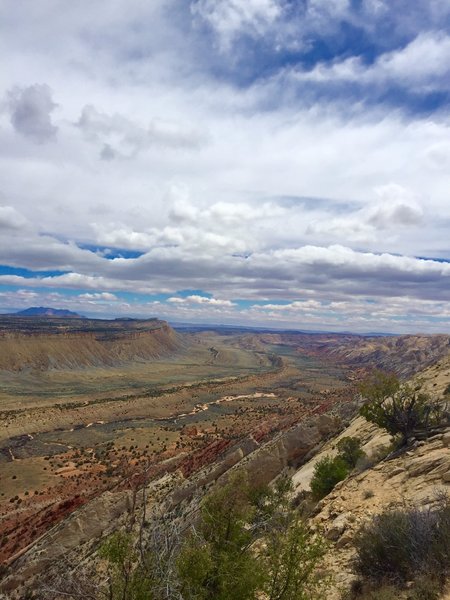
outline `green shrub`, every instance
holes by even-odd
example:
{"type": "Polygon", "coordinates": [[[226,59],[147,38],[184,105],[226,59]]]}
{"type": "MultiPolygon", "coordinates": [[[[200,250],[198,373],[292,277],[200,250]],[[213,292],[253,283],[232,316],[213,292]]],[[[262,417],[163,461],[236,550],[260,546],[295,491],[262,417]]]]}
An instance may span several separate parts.
{"type": "Polygon", "coordinates": [[[334,458],[326,457],[318,461],[315,466],[313,475],[310,486],[313,496],[316,500],[319,500],[327,495],[334,487],[338,482],[346,478],[349,472],[349,468],[345,461],[340,456],[334,458]]]}
{"type": "Polygon", "coordinates": [[[406,582],[432,573],[436,578],[444,580],[450,565],[450,502],[445,497],[434,510],[388,510],[373,518],[371,522],[362,529],[355,539],[355,545],[357,553],[356,570],[364,578],[372,581],[386,579],[396,582],[406,582]]]}
{"type": "Polygon", "coordinates": [[[200,523],[184,543],[178,559],[178,571],[184,600],[255,600],[262,597],[272,600],[318,600],[323,597],[327,582],[315,577],[314,570],[326,551],[323,539],[311,533],[296,512],[289,508],[289,493],[292,488],[290,479],[280,477],[273,489],[266,488],[252,489],[244,477],[239,476],[230,481],[224,488],[216,490],[207,497],[203,504],[200,523]],[[265,543],[255,553],[254,546],[262,537],[265,543]]]}
{"type": "Polygon", "coordinates": [[[441,407],[426,394],[421,391],[419,386],[414,387],[407,384],[401,384],[395,375],[391,375],[376,371],[368,381],[361,384],[360,391],[367,401],[360,410],[360,414],[369,421],[384,429],[393,436],[400,435],[402,444],[406,443],[412,436],[416,429],[426,429],[431,425],[440,421],[442,411],[441,407]]]}
{"type": "Polygon", "coordinates": [[[399,592],[398,588],[392,585],[382,585],[376,589],[372,589],[366,586],[365,587],[361,581],[357,580],[353,582],[352,589],[345,592],[342,596],[342,600],[353,600],[356,598],[362,598],[365,600],[399,600],[399,592]]]}
{"type": "Polygon", "coordinates": [[[442,591],[442,583],[438,580],[431,573],[423,576],[414,581],[409,582],[408,587],[401,584],[387,584],[379,582],[375,584],[365,583],[360,580],[355,580],[352,585],[350,590],[344,592],[341,597],[341,600],[357,600],[355,599],[367,600],[437,600],[441,597],[442,591]]]}
{"type": "Polygon", "coordinates": [[[146,568],[146,566],[139,562],[139,556],[132,535],[124,532],[116,532],[107,539],[102,545],[99,551],[99,556],[108,562],[108,596],[110,600],[157,600],[152,592],[152,586],[154,579],[152,572],[146,568]]]}
{"type": "Polygon", "coordinates": [[[414,584],[408,595],[408,600],[437,600],[441,597],[442,589],[442,582],[435,578],[431,572],[422,576],[414,582],[414,584]]]}

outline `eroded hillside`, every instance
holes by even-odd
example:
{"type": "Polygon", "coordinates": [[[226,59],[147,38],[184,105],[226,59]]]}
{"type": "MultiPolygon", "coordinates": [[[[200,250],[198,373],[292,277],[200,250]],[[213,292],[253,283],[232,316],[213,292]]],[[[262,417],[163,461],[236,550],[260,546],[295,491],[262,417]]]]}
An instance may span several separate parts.
{"type": "Polygon", "coordinates": [[[395,372],[402,378],[408,377],[435,363],[443,357],[447,356],[450,350],[450,335],[409,335],[387,336],[364,336],[349,334],[335,334],[275,333],[256,336],[246,336],[246,343],[250,347],[256,346],[263,341],[268,344],[273,344],[277,347],[287,346],[307,349],[311,353],[318,354],[357,368],[378,369],[395,372]]]}

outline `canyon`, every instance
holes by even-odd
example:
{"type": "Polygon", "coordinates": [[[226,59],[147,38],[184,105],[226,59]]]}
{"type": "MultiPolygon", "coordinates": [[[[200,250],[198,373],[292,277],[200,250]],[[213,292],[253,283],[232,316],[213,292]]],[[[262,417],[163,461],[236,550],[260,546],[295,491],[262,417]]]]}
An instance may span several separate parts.
{"type": "MultiPolygon", "coordinates": [[[[373,368],[389,369],[404,378],[423,373],[431,392],[445,393],[450,337],[445,335],[397,336],[362,336],[347,334],[254,331],[194,328],[176,330],[162,320],[113,319],[0,317],[0,484],[1,558],[4,572],[2,589],[14,595],[44,573],[50,560],[56,569],[69,552],[89,552],[110,532],[119,527],[137,500],[192,513],[205,489],[227,477],[231,469],[245,469],[253,482],[269,483],[285,470],[293,473],[302,468],[311,473],[310,459],[350,424],[358,411],[357,384],[373,368]]],[[[297,485],[309,480],[298,471],[297,485]]]]}

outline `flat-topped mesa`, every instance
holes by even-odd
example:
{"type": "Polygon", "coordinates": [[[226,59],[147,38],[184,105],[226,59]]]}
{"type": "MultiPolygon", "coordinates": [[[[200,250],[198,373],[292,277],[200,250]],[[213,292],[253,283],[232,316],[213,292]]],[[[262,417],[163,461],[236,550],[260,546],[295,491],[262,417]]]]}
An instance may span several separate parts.
{"type": "Polygon", "coordinates": [[[98,367],[112,367],[134,361],[154,360],[171,354],[182,348],[182,336],[174,331],[167,322],[157,319],[140,320],[128,319],[105,320],[99,319],[72,319],[47,317],[41,318],[19,317],[15,315],[0,316],[0,370],[13,371],[31,370],[70,369],[98,367]]]}

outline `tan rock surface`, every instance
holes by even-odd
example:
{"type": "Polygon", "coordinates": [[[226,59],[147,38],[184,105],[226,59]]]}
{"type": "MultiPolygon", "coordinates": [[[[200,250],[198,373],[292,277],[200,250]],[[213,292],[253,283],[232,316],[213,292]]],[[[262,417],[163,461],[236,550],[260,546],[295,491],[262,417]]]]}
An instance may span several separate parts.
{"type": "MultiPolygon", "coordinates": [[[[356,532],[364,522],[388,507],[416,506],[421,507],[432,506],[437,500],[439,492],[450,492],[450,449],[443,443],[450,437],[450,428],[444,434],[417,446],[398,458],[381,462],[374,466],[360,473],[355,473],[336,486],[332,492],[319,503],[319,512],[313,519],[314,524],[322,531],[331,544],[326,561],[326,566],[333,574],[336,585],[329,595],[329,600],[339,600],[342,589],[347,587],[355,576],[352,570],[352,562],[354,555],[352,540],[356,532]]],[[[335,454],[335,444],[341,438],[348,435],[357,435],[363,441],[363,448],[369,455],[374,453],[377,449],[389,442],[389,436],[358,417],[352,421],[349,427],[338,436],[326,444],[321,452],[294,474],[293,479],[297,492],[308,489],[314,466],[321,458],[335,454]]]]}

